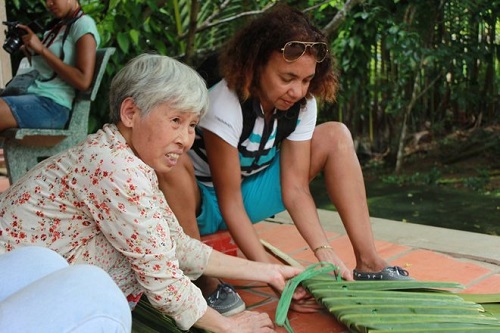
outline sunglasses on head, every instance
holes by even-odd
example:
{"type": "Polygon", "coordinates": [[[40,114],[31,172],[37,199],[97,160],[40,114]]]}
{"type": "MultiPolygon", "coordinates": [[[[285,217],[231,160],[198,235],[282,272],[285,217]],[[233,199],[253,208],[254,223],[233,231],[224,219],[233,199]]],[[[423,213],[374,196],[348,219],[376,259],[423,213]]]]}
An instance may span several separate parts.
{"type": "Polygon", "coordinates": [[[308,48],[311,55],[315,58],[316,62],[320,63],[327,57],[328,51],[327,44],[322,42],[309,42],[295,41],[287,42],[281,50],[282,51],[284,60],[288,62],[293,62],[297,60],[304,55],[308,48]]]}

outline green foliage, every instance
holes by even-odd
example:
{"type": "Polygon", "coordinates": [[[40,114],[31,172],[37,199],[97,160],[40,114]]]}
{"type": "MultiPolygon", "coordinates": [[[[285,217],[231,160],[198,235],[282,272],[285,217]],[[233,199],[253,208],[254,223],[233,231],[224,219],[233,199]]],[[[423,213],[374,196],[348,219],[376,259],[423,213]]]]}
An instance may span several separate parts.
{"type": "Polygon", "coordinates": [[[463,183],[466,188],[469,188],[475,191],[478,191],[482,190],[489,184],[490,180],[490,175],[488,171],[483,169],[479,170],[477,170],[477,176],[464,179],[463,183]]]}
{"type": "Polygon", "coordinates": [[[438,184],[441,178],[441,172],[438,168],[434,167],[428,172],[417,172],[411,175],[397,175],[393,174],[380,177],[384,183],[390,184],[405,185],[433,185],[438,184]]]}
{"type": "Polygon", "coordinates": [[[481,118],[481,124],[498,122],[498,94],[499,74],[498,1],[440,1],[427,0],[416,2],[408,2],[381,0],[368,0],[347,13],[346,19],[332,42],[332,47],[337,58],[341,75],[341,87],[337,104],[329,108],[320,119],[324,121],[333,119],[345,122],[356,136],[369,137],[373,145],[372,149],[381,153],[389,147],[393,153],[387,158],[394,159],[404,112],[410,102],[415,80],[419,78],[416,102],[408,120],[408,133],[419,131],[425,126],[440,135],[467,126],[481,118]]]}
{"type": "MultiPolygon", "coordinates": [[[[416,2],[388,0],[360,0],[360,4],[345,12],[342,24],[330,37],[332,50],[340,73],[340,88],[336,105],[322,104],[319,121],[340,120],[347,124],[355,136],[369,136],[375,150],[382,151],[397,144],[402,115],[410,100],[414,81],[418,76],[420,95],[409,120],[409,131],[416,131],[425,123],[440,133],[462,127],[481,116],[483,122],[498,122],[498,86],[500,78],[498,0],[456,0],[446,1],[424,0],[416,2]]],[[[101,47],[112,46],[118,49],[110,64],[97,100],[93,106],[90,132],[94,131],[107,120],[107,90],[112,76],[130,59],[143,52],[156,52],[177,58],[196,67],[207,55],[219,49],[229,37],[250,18],[269,8],[276,1],[270,0],[198,1],[184,0],[80,0],[84,10],[96,20],[102,40],[101,47]]],[[[298,1],[288,0],[289,4],[305,11],[319,27],[325,27],[344,7],[346,0],[323,1],[319,0],[298,1]]],[[[49,18],[42,0],[6,1],[7,16],[9,20],[30,21],[34,18],[49,18]]],[[[18,59],[13,56],[13,66],[17,67],[18,59]]]]}

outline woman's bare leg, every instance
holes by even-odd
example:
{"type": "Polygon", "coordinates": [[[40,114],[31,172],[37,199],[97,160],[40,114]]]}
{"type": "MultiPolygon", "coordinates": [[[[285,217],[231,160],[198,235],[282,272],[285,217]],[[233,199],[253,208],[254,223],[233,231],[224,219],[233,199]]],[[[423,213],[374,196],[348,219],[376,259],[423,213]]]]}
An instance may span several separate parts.
{"type": "Polygon", "coordinates": [[[337,122],[329,122],[317,126],[312,139],[310,180],[322,172],[324,177],[327,191],[341,218],[354,250],[356,261],[356,270],[366,272],[376,272],[387,266],[387,262],[377,254],[374,242],[367,202],[364,181],[360,164],[355,152],[351,134],[344,124],[337,122]]]}
{"type": "Polygon", "coordinates": [[[0,131],[2,131],[8,128],[17,128],[18,126],[17,122],[13,115],[11,110],[7,103],[1,98],[0,99],[0,131]]]}

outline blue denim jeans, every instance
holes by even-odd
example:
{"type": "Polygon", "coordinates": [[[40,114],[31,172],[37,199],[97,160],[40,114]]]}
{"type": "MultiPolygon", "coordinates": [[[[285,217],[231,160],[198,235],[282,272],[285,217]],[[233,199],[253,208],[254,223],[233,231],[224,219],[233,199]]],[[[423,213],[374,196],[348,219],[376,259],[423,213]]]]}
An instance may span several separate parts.
{"type": "Polygon", "coordinates": [[[31,95],[10,96],[1,97],[10,108],[13,115],[17,122],[19,128],[36,128],[59,129],[65,128],[65,127],[70,115],[70,110],[48,98],[35,95],[31,95]]]}

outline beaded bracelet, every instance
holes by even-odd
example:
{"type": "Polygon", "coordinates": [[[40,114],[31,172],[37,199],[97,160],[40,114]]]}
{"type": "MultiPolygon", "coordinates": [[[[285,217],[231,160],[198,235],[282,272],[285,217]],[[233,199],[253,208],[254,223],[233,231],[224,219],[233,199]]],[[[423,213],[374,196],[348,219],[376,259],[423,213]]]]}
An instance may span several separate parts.
{"type": "Polygon", "coordinates": [[[323,249],[331,249],[333,248],[329,245],[321,245],[323,246],[319,246],[313,250],[313,252],[315,255],[317,251],[323,249]]]}

